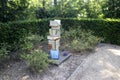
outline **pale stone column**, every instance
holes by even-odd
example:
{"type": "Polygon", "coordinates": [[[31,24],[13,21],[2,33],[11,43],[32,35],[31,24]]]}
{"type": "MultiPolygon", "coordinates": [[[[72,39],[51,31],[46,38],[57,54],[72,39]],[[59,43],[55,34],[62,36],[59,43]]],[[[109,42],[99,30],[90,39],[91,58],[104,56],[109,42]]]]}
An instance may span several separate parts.
{"type": "Polygon", "coordinates": [[[50,50],[51,52],[51,50],[58,51],[59,53],[60,42],[60,38],[61,38],[60,34],[60,30],[61,22],[60,20],[52,20],[54,21],[50,21],[50,26],[51,28],[49,30],[49,35],[47,36],[48,42],[48,46],[50,50]]]}

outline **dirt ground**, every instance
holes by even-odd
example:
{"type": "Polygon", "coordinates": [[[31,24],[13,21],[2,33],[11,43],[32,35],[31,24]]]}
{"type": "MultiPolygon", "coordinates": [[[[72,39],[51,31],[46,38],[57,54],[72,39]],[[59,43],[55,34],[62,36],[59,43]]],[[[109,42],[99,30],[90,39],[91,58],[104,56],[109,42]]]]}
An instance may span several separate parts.
{"type": "Polygon", "coordinates": [[[90,53],[79,53],[81,54],[77,53],[79,54],[71,54],[73,55],[64,62],[58,66],[54,65],[50,65],[49,68],[47,68],[45,72],[41,74],[30,72],[28,69],[28,67],[25,62],[21,61],[15,62],[10,63],[7,67],[7,68],[1,71],[0,74],[0,80],[65,80],[71,76],[71,75],[80,64],[89,54],[90,53]]]}
{"type": "Polygon", "coordinates": [[[107,44],[100,44],[96,47],[95,52],[78,54],[72,54],[72,56],[67,60],[60,65],[58,66],[53,65],[48,68],[44,73],[40,74],[31,72],[27,69],[28,67],[25,62],[22,61],[18,62],[14,62],[8,65],[8,67],[0,72],[0,80],[120,80],[120,46],[113,45],[107,44]]]}

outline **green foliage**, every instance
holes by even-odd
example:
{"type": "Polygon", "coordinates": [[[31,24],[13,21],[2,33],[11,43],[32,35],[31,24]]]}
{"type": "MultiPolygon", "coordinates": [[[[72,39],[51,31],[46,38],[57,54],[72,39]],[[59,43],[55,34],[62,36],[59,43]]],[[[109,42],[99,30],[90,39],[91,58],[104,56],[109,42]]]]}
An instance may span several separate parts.
{"type": "Polygon", "coordinates": [[[119,16],[120,12],[120,0],[106,0],[105,2],[104,0],[104,5],[102,5],[102,9],[103,13],[104,14],[106,18],[120,18],[120,14],[119,16]]]}
{"type": "Polygon", "coordinates": [[[0,20],[1,22],[5,22],[19,20],[27,20],[39,18],[57,18],[55,17],[64,18],[78,18],[76,17],[83,18],[98,18],[102,15],[105,15],[101,17],[104,18],[119,18],[120,10],[120,5],[119,7],[120,1],[118,0],[86,0],[1,0],[0,3],[0,20]]]}
{"type": "Polygon", "coordinates": [[[50,20],[41,20],[43,21],[39,20],[36,20],[32,21],[25,21],[11,22],[5,24],[1,23],[0,24],[0,34],[1,38],[0,39],[0,43],[6,43],[10,46],[9,49],[9,50],[14,51],[20,48],[21,48],[22,44],[24,44],[28,41],[26,41],[26,37],[27,37],[32,34],[36,34],[40,35],[45,36],[47,31],[48,31],[48,27],[49,23],[47,22],[50,20]]]}
{"type": "Polygon", "coordinates": [[[71,18],[82,17],[97,18],[98,18],[98,17],[102,12],[101,7],[101,3],[104,1],[100,0],[96,0],[98,1],[94,0],[90,1],[92,0],[40,0],[40,2],[38,4],[40,5],[36,6],[37,10],[37,14],[36,12],[37,18],[48,18],[46,17],[53,18],[57,18],[55,17],[64,18],[71,18]],[[41,8],[38,8],[39,7],[41,8]]]}
{"type": "Polygon", "coordinates": [[[37,72],[41,72],[46,68],[47,68],[50,61],[49,58],[48,54],[44,52],[41,50],[37,51],[32,51],[31,54],[25,54],[20,56],[24,59],[25,59],[31,70],[37,72]]]}
{"type": "Polygon", "coordinates": [[[23,45],[22,43],[22,48],[23,52],[26,51],[24,52],[28,52],[34,49],[36,45],[39,45],[44,39],[44,37],[36,34],[36,35],[31,34],[30,36],[26,37],[25,43],[23,45]]]}
{"type": "Polygon", "coordinates": [[[28,7],[28,3],[27,0],[0,0],[0,12],[1,10],[0,15],[0,21],[2,22],[6,22],[16,20],[25,19],[27,15],[28,12],[27,12],[26,8],[28,7]]]}
{"type": "Polygon", "coordinates": [[[78,26],[81,26],[82,29],[88,30],[92,30],[93,33],[94,31],[94,34],[93,35],[104,38],[104,41],[102,42],[113,43],[111,44],[116,44],[120,45],[120,25],[119,27],[120,23],[120,20],[118,19],[88,19],[90,18],[82,19],[73,19],[67,18],[69,19],[62,19],[61,18],[63,27],[65,30],[69,30],[71,28],[75,29],[77,25],[78,26]]]}
{"type": "Polygon", "coordinates": [[[36,11],[36,16],[38,19],[41,18],[39,19],[43,18],[47,18],[47,11],[45,9],[41,8],[37,10],[36,11]]]}
{"type": "Polygon", "coordinates": [[[0,36],[1,36],[0,40],[0,44],[2,43],[6,43],[7,45],[6,44],[6,49],[11,52],[16,52],[14,53],[9,53],[10,56],[13,57],[11,56],[15,57],[12,55],[18,56],[14,58],[18,58],[19,56],[18,52],[17,54],[16,51],[21,50],[27,52],[31,51],[33,48],[35,43],[36,45],[38,41],[40,44],[41,40],[43,40],[45,35],[47,31],[46,28],[44,29],[46,21],[44,20],[40,22],[35,20],[36,21],[31,22],[33,21],[21,21],[15,22],[3,23],[5,24],[1,23],[0,24],[0,36]],[[40,37],[41,34],[44,37],[40,37]],[[40,24],[41,28],[39,26],[40,24]]]}
{"type": "Polygon", "coordinates": [[[40,42],[45,39],[43,38],[45,37],[35,34],[37,35],[32,35],[27,37],[27,39],[33,42],[34,43],[40,42]]]}
{"type": "Polygon", "coordinates": [[[25,41],[25,42],[26,43],[22,44],[22,50],[25,51],[29,51],[33,49],[34,47],[33,43],[29,41],[25,41]]]}
{"type": "Polygon", "coordinates": [[[37,45],[40,45],[41,41],[45,38],[42,36],[40,36],[36,34],[35,35],[31,34],[30,36],[26,37],[26,40],[24,44],[22,44],[22,52],[20,52],[25,54],[20,54],[21,58],[21,59],[26,60],[26,62],[28,65],[30,70],[37,72],[41,72],[46,68],[47,68],[50,61],[49,58],[48,54],[41,50],[41,48],[38,49],[39,46],[37,45]]]}
{"type": "Polygon", "coordinates": [[[24,43],[25,37],[29,35],[29,33],[27,29],[14,25],[12,26],[10,25],[11,23],[7,24],[3,24],[5,25],[1,24],[0,27],[1,32],[0,30],[0,36],[3,38],[0,39],[0,43],[7,43],[9,45],[8,49],[12,51],[14,51],[20,48],[21,44],[24,43]]]}
{"type": "Polygon", "coordinates": [[[69,31],[65,31],[64,35],[62,36],[64,43],[62,43],[67,45],[63,45],[64,47],[69,49],[70,47],[70,50],[77,51],[90,50],[94,48],[96,44],[100,42],[100,38],[93,36],[91,31],[89,31],[81,30],[81,28],[78,28],[74,29],[70,29],[69,31]]]}
{"type": "MultiPolygon", "coordinates": [[[[104,1],[100,0],[88,0],[85,2],[85,6],[84,7],[86,11],[86,17],[89,18],[98,18],[100,14],[101,15],[102,14],[101,3],[104,1]]],[[[85,15],[85,14],[84,13],[84,15],[85,15]]]]}
{"type": "Polygon", "coordinates": [[[8,58],[8,53],[9,51],[7,49],[6,44],[1,44],[0,47],[0,63],[4,60],[8,58]]]}
{"type": "MultiPolygon", "coordinates": [[[[39,35],[45,37],[49,30],[49,21],[53,19],[44,19],[42,20],[25,21],[20,21],[5,23],[7,24],[0,23],[0,34],[1,38],[0,39],[0,43],[7,43],[9,47],[8,46],[8,50],[14,51],[22,47],[21,44],[25,44],[27,42],[26,37],[27,37],[32,34],[39,35]]],[[[93,35],[104,38],[104,42],[115,44],[120,44],[120,20],[118,19],[94,19],[84,18],[80,19],[72,18],[63,18],[61,19],[62,23],[62,28],[66,30],[68,30],[72,28],[74,29],[78,28],[75,26],[81,26],[81,29],[90,30],[94,33],[93,35]]],[[[32,36],[33,38],[37,38],[37,36],[32,36]]],[[[35,42],[37,41],[32,40],[35,42]]]]}

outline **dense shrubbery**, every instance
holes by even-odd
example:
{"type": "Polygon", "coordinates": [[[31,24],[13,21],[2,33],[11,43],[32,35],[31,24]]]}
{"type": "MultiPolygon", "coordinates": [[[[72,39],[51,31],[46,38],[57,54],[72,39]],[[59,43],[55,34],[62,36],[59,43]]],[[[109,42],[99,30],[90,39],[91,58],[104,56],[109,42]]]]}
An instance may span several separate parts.
{"type": "Polygon", "coordinates": [[[8,48],[13,51],[14,51],[20,48],[21,48],[21,44],[24,44],[26,40],[26,37],[32,34],[38,34],[44,36],[45,36],[47,31],[48,31],[48,23],[47,21],[49,20],[37,20],[39,21],[35,20],[37,21],[25,21],[11,22],[5,24],[1,23],[0,24],[0,34],[1,38],[0,39],[0,43],[8,43],[6,44],[13,47],[8,48]]]}
{"type": "Polygon", "coordinates": [[[120,20],[118,19],[62,19],[62,25],[64,25],[63,28],[67,30],[70,28],[74,28],[73,29],[77,27],[75,26],[81,26],[82,29],[88,30],[92,30],[93,31],[95,36],[101,37],[104,38],[104,42],[115,44],[116,44],[120,45],[120,25],[119,27],[120,23],[120,20]]]}
{"type": "Polygon", "coordinates": [[[92,35],[92,32],[90,31],[82,30],[80,27],[75,29],[71,29],[69,30],[64,32],[64,35],[62,35],[62,44],[63,44],[62,48],[67,49],[74,51],[78,51],[79,53],[79,51],[90,50],[94,49],[95,45],[101,41],[101,39],[92,35]]]}
{"type": "Polygon", "coordinates": [[[46,32],[46,28],[44,29],[42,28],[46,25],[49,26],[46,24],[44,23],[48,23],[44,20],[43,21],[39,22],[41,21],[21,21],[15,22],[3,23],[5,24],[1,23],[0,24],[0,38],[1,36],[0,41],[0,51],[2,51],[0,56],[4,58],[7,58],[3,56],[6,56],[6,53],[7,52],[7,55],[11,56],[12,55],[17,55],[19,54],[15,52],[18,50],[21,49],[23,50],[23,49],[25,50],[26,48],[28,52],[28,48],[31,49],[32,49],[33,45],[27,37],[33,34],[37,34],[45,36],[46,32]],[[5,47],[6,51],[6,52],[4,52],[3,51],[5,51],[2,46],[4,46],[1,44],[6,44],[5,47]],[[10,52],[14,52],[17,54],[13,54],[10,52]],[[43,33],[45,34],[40,34],[43,33]]]}
{"type": "MultiPolygon", "coordinates": [[[[28,44],[27,47],[28,48],[32,48],[32,47],[32,44],[28,42],[28,38],[27,40],[26,37],[32,34],[43,35],[41,36],[46,36],[47,32],[48,34],[49,25],[49,21],[52,19],[44,19],[42,20],[20,21],[4,23],[5,24],[1,23],[0,24],[0,48],[2,51],[3,47],[2,49],[2,44],[8,44],[5,47],[7,52],[11,51],[15,51],[22,48],[22,47],[26,47],[23,45],[27,44],[28,44]],[[31,46],[31,47],[28,47],[29,46],[31,46]]],[[[120,45],[120,20],[118,19],[87,19],[89,18],[85,19],[79,19],[67,18],[65,19],[61,19],[62,23],[62,28],[66,30],[69,30],[71,27],[71,29],[75,29],[79,26],[81,26],[81,29],[86,30],[91,30],[94,34],[96,36],[104,38],[104,42],[115,44],[116,44],[120,45]]],[[[76,41],[73,42],[76,43],[76,41]]]]}
{"type": "MultiPolygon", "coordinates": [[[[11,22],[4,24],[0,23],[0,34],[1,38],[0,39],[0,43],[7,43],[9,45],[13,45],[11,46],[15,49],[12,50],[14,50],[19,46],[20,46],[21,43],[24,43],[24,38],[30,34],[28,33],[32,33],[45,36],[48,31],[49,27],[49,21],[52,19],[45,19],[43,20],[39,20],[27,21],[23,21],[11,22]]],[[[106,42],[116,44],[120,44],[120,20],[118,19],[73,19],[67,18],[69,19],[61,19],[62,23],[62,28],[66,29],[64,30],[69,30],[71,28],[75,29],[77,25],[78,26],[81,26],[82,29],[89,30],[91,30],[95,33],[93,34],[99,37],[103,37],[104,38],[104,42],[106,42]]]]}
{"type": "MultiPolygon", "coordinates": [[[[105,38],[105,42],[108,42],[116,44],[120,44],[120,34],[119,36],[120,32],[120,20],[112,19],[104,19],[106,20],[100,19],[61,19],[62,21],[62,27],[66,30],[70,29],[71,28],[76,28],[76,26],[81,26],[82,29],[91,30],[96,33],[94,34],[101,37],[104,37],[105,38]]],[[[42,35],[46,35],[47,31],[48,33],[49,20],[51,19],[46,19],[48,20],[41,20],[27,21],[23,21],[11,22],[4,24],[0,23],[0,34],[1,38],[0,39],[0,43],[4,43],[5,42],[15,44],[16,42],[20,42],[22,41],[21,39],[25,37],[25,36],[29,34],[27,33],[32,33],[42,35]]]]}

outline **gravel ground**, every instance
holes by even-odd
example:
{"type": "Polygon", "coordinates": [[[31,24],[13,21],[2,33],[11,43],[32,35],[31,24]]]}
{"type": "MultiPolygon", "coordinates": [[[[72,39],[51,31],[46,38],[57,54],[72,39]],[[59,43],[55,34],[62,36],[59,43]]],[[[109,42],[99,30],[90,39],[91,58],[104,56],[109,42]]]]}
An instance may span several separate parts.
{"type": "Polygon", "coordinates": [[[113,45],[107,44],[100,44],[96,49],[96,50],[95,54],[90,54],[89,57],[86,58],[78,67],[74,72],[67,80],[120,80],[120,46],[113,45]]]}

